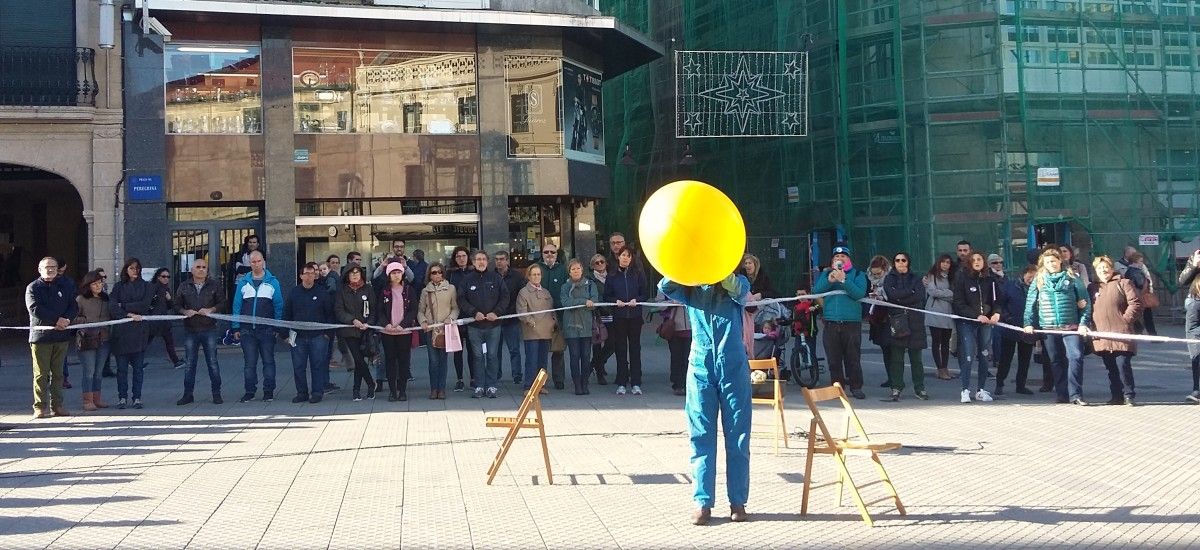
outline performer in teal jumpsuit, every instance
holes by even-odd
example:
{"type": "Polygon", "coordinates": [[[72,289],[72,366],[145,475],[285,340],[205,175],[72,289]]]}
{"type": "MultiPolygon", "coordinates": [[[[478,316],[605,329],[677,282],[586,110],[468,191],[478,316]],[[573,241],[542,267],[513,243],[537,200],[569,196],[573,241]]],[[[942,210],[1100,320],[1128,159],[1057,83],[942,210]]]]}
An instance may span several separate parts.
{"type": "Polygon", "coordinates": [[[747,521],[745,506],[748,499],[751,419],[751,389],[747,356],[743,341],[743,308],[750,292],[750,283],[745,276],[732,274],[718,284],[691,287],[680,285],[664,277],[658,287],[667,297],[684,304],[693,328],[685,406],[691,437],[694,498],[699,508],[693,519],[696,525],[707,524],[715,498],[718,411],[725,438],[727,489],[732,521],[747,521]]]}

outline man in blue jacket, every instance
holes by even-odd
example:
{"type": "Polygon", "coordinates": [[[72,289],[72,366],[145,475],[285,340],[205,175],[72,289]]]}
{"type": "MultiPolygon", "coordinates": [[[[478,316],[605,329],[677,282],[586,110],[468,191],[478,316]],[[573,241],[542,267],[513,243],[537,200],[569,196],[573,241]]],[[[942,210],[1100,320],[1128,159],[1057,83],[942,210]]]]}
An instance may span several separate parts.
{"type": "Polygon", "coordinates": [[[726,460],[727,494],[731,509],[731,521],[740,522],[748,520],[745,505],[748,499],[752,394],[746,352],[742,339],[744,305],[748,300],[750,284],[745,276],[732,274],[717,284],[692,287],[684,286],[664,278],[659,282],[659,290],[669,298],[684,304],[693,332],[689,361],[685,407],[689,425],[694,485],[694,498],[698,506],[693,519],[694,525],[708,524],[715,499],[717,424],[719,415],[724,435],[726,460]]]}
{"type": "Polygon", "coordinates": [[[478,249],[473,255],[473,268],[464,275],[457,290],[459,310],[463,317],[473,318],[474,322],[468,325],[470,353],[476,358],[476,365],[479,370],[473,397],[480,398],[485,395],[489,398],[496,398],[498,394],[499,366],[499,352],[501,337],[501,325],[497,319],[507,307],[510,300],[510,292],[501,276],[496,271],[488,269],[488,254],[478,249]]]}
{"type": "Polygon", "coordinates": [[[862,310],[859,301],[866,296],[867,284],[865,275],[852,266],[849,246],[839,243],[833,250],[833,264],[818,276],[813,291],[818,294],[836,290],[844,290],[847,294],[829,296],[824,299],[825,328],[823,341],[830,367],[832,382],[840,382],[856,399],[865,399],[866,395],[862,392],[863,380],[861,365],[862,310]]]}
{"type": "MultiPolygon", "coordinates": [[[[322,400],[328,378],[329,366],[329,330],[296,330],[291,352],[294,378],[297,394],[293,399],[292,403],[318,403],[322,400]],[[311,377],[311,395],[308,381],[311,377]]],[[[334,323],[333,296],[323,287],[316,284],[318,264],[310,262],[301,267],[299,275],[300,285],[291,288],[284,306],[283,319],[289,321],[321,323],[334,323]]]]}
{"type": "Polygon", "coordinates": [[[75,287],[68,278],[59,275],[59,267],[57,259],[47,256],[38,263],[39,277],[27,286],[25,293],[25,302],[29,316],[31,330],[28,339],[32,354],[34,401],[34,418],[47,418],[52,416],[70,416],[63,403],[63,367],[74,331],[66,329],[78,315],[75,287]],[[54,327],[49,330],[33,330],[33,327],[54,327]],[[46,408],[48,399],[50,411],[46,408]]]}
{"type": "MultiPolygon", "coordinates": [[[[235,285],[233,300],[233,315],[282,320],[284,300],[278,279],[266,269],[263,255],[256,250],[248,254],[251,271],[240,277],[235,285]]],[[[245,403],[254,399],[257,387],[257,362],[261,358],[263,365],[263,402],[273,401],[273,394],[276,387],[274,349],[277,329],[270,325],[251,322],[249,328],[243,330],[240,322],[234,321],[231,325],[235,339],[240,339],[244,360],[244,381],[245,393],[239,402],[245,403]]]]}

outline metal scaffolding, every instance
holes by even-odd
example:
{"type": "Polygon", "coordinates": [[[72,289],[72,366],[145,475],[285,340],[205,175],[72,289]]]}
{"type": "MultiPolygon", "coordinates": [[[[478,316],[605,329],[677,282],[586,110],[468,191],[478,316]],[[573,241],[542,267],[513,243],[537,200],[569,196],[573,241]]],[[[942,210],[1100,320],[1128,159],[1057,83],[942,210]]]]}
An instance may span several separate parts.
{"type": "Polygon", "coordinates": [[[1009,258],[1010,267],[1023,265],[1031,241],[1070,243],[1085,257],[1117,253],[1143,236],[1157,236],[1160,244],[1139,247],[1170,289],[1180,258],[1199,246],[1200,220],[1200,0],[758,0],[751,2],[724,0],[604,1],[601,8],[680,50],[800,50],[810,46],[810,135],[805,138],[754,138],[688,141],[695,166],[677,165],[682,144],[673,138],[669,58],[614,80],[606,88],[610,158],[620,158],[628,145],[633,161],[615,167],[613,200],[601,207],[601,231],[632,230],[640,198],[682,173],[721,186],[746,213],[751,249],[786,287],[810,270],[809,249],[817,234],[844,232],[862,262],[872,254],[906,250],[924,266],[961,239],[1009,258]]]}

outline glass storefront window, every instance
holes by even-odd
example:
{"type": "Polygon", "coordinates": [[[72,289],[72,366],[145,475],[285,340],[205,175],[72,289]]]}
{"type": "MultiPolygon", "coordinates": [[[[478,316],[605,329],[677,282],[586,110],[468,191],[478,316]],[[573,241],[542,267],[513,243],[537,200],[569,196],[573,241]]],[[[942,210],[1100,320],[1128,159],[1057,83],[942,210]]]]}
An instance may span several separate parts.
{"type": "Polygon", "coordinates": [[[563,156],[561,58],[545,56],[505,56],[505,82],[508,100],[509,130],[508,140],[510,157],[563,156]]]}
{"type": "Polygon", "coordinates": [[[563,229],[569,229],[572,222],[570,208],[564,208],[555,202],[535,197],[510,197],[509,206],[509,251],[513,266],[524,267],[539,260],[541,247],[547,244],[553,244],[559,247],[559,261],[568,262],[573,257],[571,234],[563,229]]]}
{"type": "Polygon", "coordinates": [[[294,130],[300,133],[373,133],[435,134],[465,134],[477,132],[476,60],[473,53],[437,53],[377,50],[297,48],[293,50],[294,130]]]}
{"type": "Polygon", "coordinates": [[[406,250],[410,255],[417,250],[423,250],[427,262],[439,261],[446,263],[450,254],[456,246],[477,247],[478,223],[439,223],[435,224],[413,224],[302,226],[297,227],[300,261],[324,262],[330,254],[338,254],[343,260],[348,252],[355,251],[364,256],[364,264],[369,264],[372,268],[389,255],[392,239],[405,239],[406,250]]]}
{"type": "Polygon", "coordinates": [[[258,46],[221,46],[201,44],[170,44],[165,47],[164,57],[166,133],[171,134],[257,134],[262,132],[260,53],[258,46]]]}

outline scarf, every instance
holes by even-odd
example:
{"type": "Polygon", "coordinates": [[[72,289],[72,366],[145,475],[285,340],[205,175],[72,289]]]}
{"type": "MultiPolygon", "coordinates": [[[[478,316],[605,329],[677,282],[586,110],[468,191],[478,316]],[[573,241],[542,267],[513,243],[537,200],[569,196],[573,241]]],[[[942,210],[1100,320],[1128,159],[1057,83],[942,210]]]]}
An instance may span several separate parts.
{"type": "Polygon", "coordinates": [[[596,280],[602,284],[606,283],[607,271],[608,270],[602,271],[593,270],[593,275],[596,280]]]}
{"type": "Polygon", "coordinates": [[[356,291],[360,289],[365,285],[365,281],[361,280],[357,284],[348,280],[347,284],[351,289],[356,291]]]}

